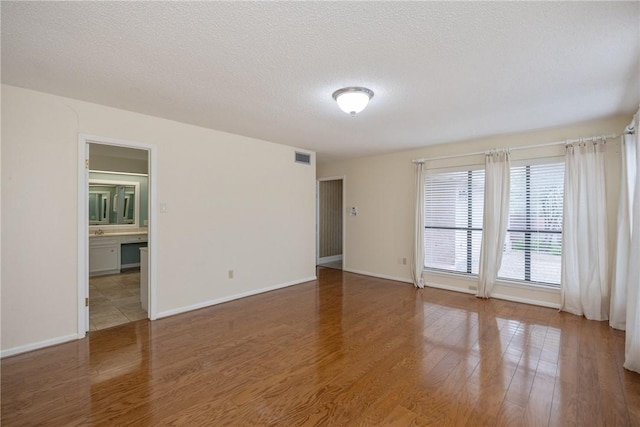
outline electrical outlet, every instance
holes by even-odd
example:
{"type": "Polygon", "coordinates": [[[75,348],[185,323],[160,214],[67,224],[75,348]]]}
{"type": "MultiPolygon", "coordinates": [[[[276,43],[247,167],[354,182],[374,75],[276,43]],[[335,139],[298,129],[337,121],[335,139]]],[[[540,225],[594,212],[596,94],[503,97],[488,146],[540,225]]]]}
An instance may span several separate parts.
{"type": "Polygon", "coordinates": [[[234,277],[234,270],[229,270],[228,273],[228,277],[229,279],[233,279],[234,277]]]}
{"type": "Polygon", "coordinates": [[[407,264],[407,259],[408,258],[404,257],[402,259],[402,264],[405,265],[407,264]]]}

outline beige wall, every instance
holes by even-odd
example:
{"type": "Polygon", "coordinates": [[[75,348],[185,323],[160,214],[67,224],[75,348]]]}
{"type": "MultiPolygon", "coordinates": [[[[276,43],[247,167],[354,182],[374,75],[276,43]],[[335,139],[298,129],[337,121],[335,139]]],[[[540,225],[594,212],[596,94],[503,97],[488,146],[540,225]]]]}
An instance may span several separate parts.
{"type": "Polygon", "coordinates": [[[342,192],[343,180],[331,180],[329,181],[319,181],[319,188],[319,257],[326,257],[342,255],[342,228],[343,220],[342,216],[343,208],[343,194],[342,192]]]}
{"type": "Polygon", "coordinates": [[[153,144],[157,147],[157,201],[168,204],[168,212],[158,215],[157,311],[160,315],[193,306],[266,288],[308,280],[315,275],[315,154],[311,166],[294,163],[294,148],[98,105],[8,86],[2,86],[2,198],[1,347],[4,355],[25,348],[72,338],[77,335],[77,239],[78,133],[153,144]],[[228,279],[227,271],[235,270],[235,279],[228,279]]]}
{"type": "MultiPolygon", "coordinates": [[[[565,140],[579,137],[615,133],[620,134],[631,120],[631,116],[619,116],[560,128],[473,140],[339,162],[318,164],[317,177],[345,176],[346,205],[345,212],[354,206],[358,208],[358,216],[347,216],[345,228],[345,269],[381,277],[392,278],[410,282],[410,263],[402,264],[401,259],[411,257],[413,229],[413,191],[414,167],[411,159],[461,154],[488,150],[494,148],[513,147],[565,140]]],[[[619,187],[620,142],[616,140],[607,142],[607,188],[610,248],[615,234],[616,211],[619,187]]],[[[516,300],[531,301],[554,306],[560,303],[559,291],[528,287],[508,287],[497,285],[494,294],[516,300]]],[[[430,273],[424,275],[428,284],[469,292],[469,286],[475,286],[475,280],[458,275],[430,273]]],[[[560,145],[550,147],[512,151],[512,160],[563,155],[565,149],[560,145]]],[[[483,164],[484,158],[480,155],[428,162],[426,168],[439,168],[470,164],[483,164]]]]}

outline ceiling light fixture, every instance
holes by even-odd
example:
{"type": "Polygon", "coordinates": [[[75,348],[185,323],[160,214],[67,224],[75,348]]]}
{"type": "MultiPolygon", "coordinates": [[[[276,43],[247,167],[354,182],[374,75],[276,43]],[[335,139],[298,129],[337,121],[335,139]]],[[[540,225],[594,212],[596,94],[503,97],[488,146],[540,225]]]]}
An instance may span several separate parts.
{"type": "Polygon", "coordinates": [[[374,95],[373,91],[367,88],[361,87],[344,87],[346,88],[339,89],[334,92],[332,96],[341,110],[353,116],[362,111],[367,105],[369,101],[374,95]]]}

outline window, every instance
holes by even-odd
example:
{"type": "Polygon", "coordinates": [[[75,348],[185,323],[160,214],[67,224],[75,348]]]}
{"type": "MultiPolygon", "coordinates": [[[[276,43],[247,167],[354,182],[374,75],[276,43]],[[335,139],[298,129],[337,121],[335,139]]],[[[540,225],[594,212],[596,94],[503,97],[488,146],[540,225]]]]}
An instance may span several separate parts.
{"type": "Polygon", "coordinates": [[[549,163],[545,164],[530,164],[511,167],[511,183],[508,230],[506,236],[501,267],[498,273],[499,278],[559,286],[561,275],[561,257],[564,183],[564,163],[549,163]]]}
{"type": "Polygon", "coordinates": [[[428,173],[425,179],[425,234],[424,238],[425,250],[424,266],[428,269],[443,270],[471,274],[477,274],[482,233],[484,194],[484,169],[470,169],[466,170],[436,172],[428,173]]]}

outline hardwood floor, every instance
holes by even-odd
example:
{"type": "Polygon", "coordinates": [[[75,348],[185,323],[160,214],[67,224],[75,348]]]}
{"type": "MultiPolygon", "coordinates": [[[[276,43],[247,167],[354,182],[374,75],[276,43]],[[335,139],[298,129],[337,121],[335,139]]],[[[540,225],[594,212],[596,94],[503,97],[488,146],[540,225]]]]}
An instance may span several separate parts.
{"type": "Polygon", "coordinates": [[[640,425],[640,375],[623,370],[624,333],[610,329],[606,322],[594,322],[555,310],[497,300],[481,300],[469,295],[433,289],[415,290],[411,285],[320,268],[318,281],[283,289],[152,322],[145,320],[90,333],[88,338],[2,360],[1,419],[3,426],[24,425],[283,425],[478,425],[543,426],[640,425]]]}

